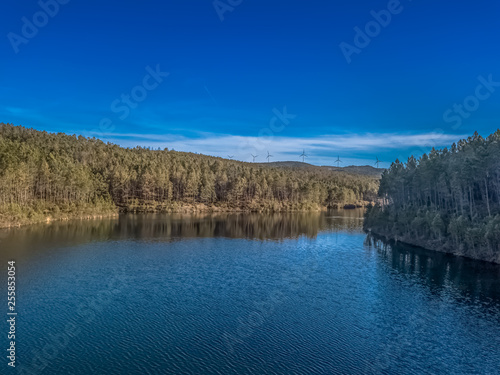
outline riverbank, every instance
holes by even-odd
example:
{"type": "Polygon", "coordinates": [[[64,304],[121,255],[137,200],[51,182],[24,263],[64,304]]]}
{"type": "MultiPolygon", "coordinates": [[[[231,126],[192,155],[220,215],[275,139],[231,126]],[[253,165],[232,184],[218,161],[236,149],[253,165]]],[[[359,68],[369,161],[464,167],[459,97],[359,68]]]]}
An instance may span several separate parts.
{"type": "Polygon", "coordinates": [[[336,204],[329,207],[312,204],[285,204],[277,202],[265,204],[260,203],[248,204],[244,206],[227,203],[223,204],[185,203],[177,202],[159,203],[155,202],[136,204],[130,204],[119,207],[109,202],[103,201],[92,204],[80,204],[54,205],[40,202],[29,206],[16,204],[0,205],[0,228],[9,228],[35,224],[78,219],[94,219],[117,216],[121,213],[229,213],[264,213],[287,212],[314,212],[325,211],[329,209],[350,209],[366,207],[370,202],[359,202],[355,204],[336,204]]]}
{"type": "Polygon", "coordinates": [[[108,202],[103,201],[91,204],[87,203],[59,205],[55,205],[44,202],[38,202],[32,205],[6,204],[0,206],[0,228],[10,228],[42,223],[49,223],[53,221],[63,221],[77,219],[94,219],[107,217],[118,216],[119,212],[118,208],[108,202]]]}
{"type": "Polygon", "coordinates": [[[152,202],[138,204],[132,203],[120,207],[120,212],[129,213],[179,213],[200,212],[204,213],[217,212],[256,212],[260,213],[273,212],[296,212],[319,211],[325,211],[328,209],[353,209],[366,207],[371,203],[367,201],[363,202],[358,202],[351,204],[337,203],[327,206],[319,205],[315,203],[287,203],[275,201],[265,203],[261,202],[248,202],[244,204],[232,203],[218,203],[210,204],[202,203],[168,202],[164,203],[152,202]]]}
{"type": "Polygon", "coordinates": [[[422,238],[417,238],[409,236],[405,236],[395,235],[384,231],[379,228],[375,229],[365,227],[364,230],[371,235],[381,239],[385,242],[408,245],[421,248],[425,250],[434,251],[464,257],[471,259],[479,260],[497,264],[500,264],[500,253],[496,252],[486,251],[482,248],[477,248],[472,251],[467,251],[464,246],[455,246],[449,241],[444,242],[439,240],[435,240],[422,238]]]}

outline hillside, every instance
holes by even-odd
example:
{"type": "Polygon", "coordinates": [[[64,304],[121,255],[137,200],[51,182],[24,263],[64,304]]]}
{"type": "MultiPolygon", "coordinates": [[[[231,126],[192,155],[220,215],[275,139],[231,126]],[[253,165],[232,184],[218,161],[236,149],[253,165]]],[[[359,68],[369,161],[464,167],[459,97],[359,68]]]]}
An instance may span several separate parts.
{"type": "Polygon", "coordinates": [[[344,167],[324,166],[317,166],[310,164],[302,162],[294,161],[278,161],[280,162],[259,163],[255,163],[258,165],[264,167],[285,168],[298,169],[321,170],[321,169],[336,172],[341,172],[353,175],[357,175],[368,176],[376,178],[380,178],[385,169],[381,168],[376,168],[368,165],[362,166],[348,166],[344,167]]]}
{"type": "Polygon", "coordinates": [[[365,222],[366,229],[383,236],[434,250],[442,251],[477,259],[500,263],[500,129],[485,139],[476,133],[471,137],[452,145],[451,149],[434,150],[418,159],[411,156],[405,164],[397,160],[383,175],[380,184],[379,195],[384,205],[374,207],[368,210],[365,222]]]}
{"type": "Polygon", "coordinates": [[[385,170],[384,168],[377,168],[367,165],[363,166],[357,166],[335,167],[326,167],[326,166],[323,168],[328,168],[333,171],[341,171],[346,173],[353,174],[368,176],[378,178],[380,178],[382,174],[385,170]]]}
{"type": "Polygon", "coordinates": [[[375,178],[338,172],[319,167],[305,168],[286,168],[269,165],[264,166],[191,153],[168,150],[154,150],[138,147],[131,149],[81,136],[49,133],[7,124],[0,124],[0,226],[70,217],[89,216],[121,211],[144,212],[167,212],[189,210],[262,211],[316,210],[328,207],[342,207],[347,204],[361,205],[375,197],[379,181],[375,178]]]}
{"type": "Polygon", "coordinates": [[[261,167],[284,168],[303,169],[314,169],[318,168],[318,167],[308,163],[295,161],[278,161],[276,162],[271,162],[255,163],[255,165],[257,165],[261,167]]]}

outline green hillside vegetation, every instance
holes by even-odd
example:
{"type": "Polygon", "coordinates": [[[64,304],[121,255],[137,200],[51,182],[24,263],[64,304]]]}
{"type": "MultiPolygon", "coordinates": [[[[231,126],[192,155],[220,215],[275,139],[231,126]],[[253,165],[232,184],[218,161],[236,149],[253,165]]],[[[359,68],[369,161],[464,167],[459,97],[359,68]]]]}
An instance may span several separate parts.
{"type": "Polygon", "coordinates": [[[405,164],[397,161],[382,175],[379,192],[382,204],[368,209],[365,222],[365,228],[377,234],[435,250],[443,251],[478,259],[500,263],[500,129],[485,139],[476,133],[472,136],[453,145],[450,149],[434,150],[417,160],[412,155],[405,164]]]}
{"type": "Polygon", "coordinates": [[[325,167],[323,168],[328,168],[331,170],[341,170],[348,173],[352,174],[356,174],[369,176],[373,177],[380,178],[382,174],[385,170],[384,168],[377,168],[367,165],[363,166],[357,166],[335,167],[325,167]]]}
{"type": "Polygon", "coordinates": [[[330,171],[323,169],[302,170],[278,168],[171,150],[155,150],[139,147],[128,149],[93,138],[48,133],[9,124],[0,124],[0,227],[56,219],[107,214],[121,212],[179,212],[185,210],[204,211],[280,211],[321,209],[325,207],[339,207],[348,204],[362,204],[376,196],[379,181],[375,178],[330,171]]]}
{"type": "Polygon", "coordinates": [[[317,166],[302,162],[292,161],[286,161],[284,162],[276,162],[262,163],[254,164],[261,166],[300,169],[309,169],[324,170],[342,172],[350,174],[359,175],[363,175],[377,178],[378,180],[386,169],[380,168],[376,168],[368,165],[362,166],[347,166],[343,167],[325,166],[317,166]]]}

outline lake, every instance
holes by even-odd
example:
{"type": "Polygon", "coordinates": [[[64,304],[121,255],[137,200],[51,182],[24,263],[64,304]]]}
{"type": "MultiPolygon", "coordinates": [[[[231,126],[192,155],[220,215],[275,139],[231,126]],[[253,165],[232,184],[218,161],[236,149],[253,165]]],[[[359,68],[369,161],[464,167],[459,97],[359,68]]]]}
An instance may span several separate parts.
{"type": "MultiPolygon", "coordinates": [[[[404,246],[392,246],[381,243],[362,232],[362,210],[348,210],[317,213],[182,215],[143,214],[98,220],[61,222],[0,231],[0,258],[5,270],[0,277],[7,281],[7,260],[16,260],[17,298],[16,369],[9,368],[4,354],[1,374],[108,374],[472,374],[500,374],[500,266],[404,246]]],[[[3,351],[8,348],[6,314],[2,334],[3,351]]],[[[0,291],[7,314],[6,282],[2,281],[0,291]]]]}

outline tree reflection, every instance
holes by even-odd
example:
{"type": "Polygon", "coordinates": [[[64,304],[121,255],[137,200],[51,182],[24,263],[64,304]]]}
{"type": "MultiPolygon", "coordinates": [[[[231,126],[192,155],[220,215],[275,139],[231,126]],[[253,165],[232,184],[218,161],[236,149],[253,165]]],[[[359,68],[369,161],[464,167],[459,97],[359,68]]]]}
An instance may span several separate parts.
{"type": "Polygon", "coordinates": [[[468,300],[474,300],[478,299],[487,302],[500,301],[500,265],[428,250],[402,244],[396,244],[392,242],[385,242],[380,238],[369,234],[364,242],[367,247],[376,249],[378,254],[382,260],[401,275],[410,276],[417,276],[434,293],[451,295],[468,300]]]}
{"type": "Polygon", "coordinates": [[[34,225],[18,228],[0,230],[0,246],[4,253],[13,252],[16,256],[23,252],[39,251],[45,247],[64,246],[72,246],[91,241],[128,240],[141,239],[167,241],[181,238],[210,237],[242,238],[264,240],[282,240],[303,237],[314,238],[322,231],[362,232],[363,209],[357,210],[333,210],[326,212],[299,212],[266,214],[252,213],[228,213],[206,214],[201,213],[181,214],[131,214],[95,220],[77,220],[34,225]]]}

